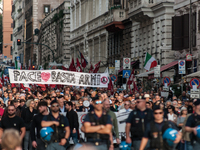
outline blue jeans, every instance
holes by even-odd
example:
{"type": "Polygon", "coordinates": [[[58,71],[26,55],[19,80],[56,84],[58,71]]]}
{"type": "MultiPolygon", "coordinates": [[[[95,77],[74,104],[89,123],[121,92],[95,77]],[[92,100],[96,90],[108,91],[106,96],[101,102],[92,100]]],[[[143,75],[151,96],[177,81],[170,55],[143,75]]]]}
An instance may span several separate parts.
{"type": "Polygon", "coordinates": [[[190,141],[185,141],[185,150],[193,150],[193,148],[190,141]]]}
{"type": "Polygon", "coordinates": [[[59,145],[59,143],[51,143],[47,146],[46,150],[65,150],[67,149],[63,146],[59,145]]]}
{"type": "Polygon", "coordinates": [[[71,130],[70,135],[70,139],[71,137],[75,145],[76,144],[78,143],[78,135],[76,130],[76,133],[71,132],[74,130],[71,130]]]}

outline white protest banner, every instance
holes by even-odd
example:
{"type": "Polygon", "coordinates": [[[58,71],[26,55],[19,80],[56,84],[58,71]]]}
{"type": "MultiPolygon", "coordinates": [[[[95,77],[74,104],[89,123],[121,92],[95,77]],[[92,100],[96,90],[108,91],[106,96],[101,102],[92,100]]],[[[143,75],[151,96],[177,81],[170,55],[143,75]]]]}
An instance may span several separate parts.
{"type": "Polygon", "coordinates": [[[71,85],[76,86],[95,87],[108,87],[108,81],[109,83],[108,76],[109,76],[108,73],[88,73],[76,72],[60,70],[25,70],[9,69],[10,84],[11,83],[20,83],[39,84],[52,84],[71,85]]]}

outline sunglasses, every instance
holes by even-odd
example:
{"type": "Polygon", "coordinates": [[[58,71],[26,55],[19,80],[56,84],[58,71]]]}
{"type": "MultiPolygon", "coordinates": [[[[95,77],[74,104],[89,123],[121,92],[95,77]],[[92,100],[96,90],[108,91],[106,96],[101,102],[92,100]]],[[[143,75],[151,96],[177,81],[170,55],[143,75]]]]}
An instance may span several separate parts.
{"type": "Polygon", "coordinates": [[[58,107],[59,105],[58,104],[54,104],[54,105],[51,106],[53,107],[58,107]]]}
{"type": "Polygon", "coordinates": [[[8,111],[14,111],[14,109],[8,109],[8,111]]]}
{"type": "Polygon", "coordinates": [[[181,104],[183,103],[179,103],[177,104],[181,104]]]}
{"type": "Polygon", "coordinates": [[[169,108],[167,109],[171,109],[173,108],[169,108]]]}
{"type": "Polygon", "coordinates": [[[99,101],[96,101],[95,104],[101,104],[103,102],[99,101]]]}
{"type": "Polygon", "coordinates": [[[126,105],[129,106],[129,104],[124,104],[126,107],[126,105]]]}
{"type": "Polygon", "coordinates": [[[137,101],[137,103],[143,102],[141,101],[137,101]]]}
{"type": "Polygon", "coordinates": [[[157,112],[153,113],[156,115],[159,114],[163,114],[163,112],[161,112],[155,113],[157,112]]]}

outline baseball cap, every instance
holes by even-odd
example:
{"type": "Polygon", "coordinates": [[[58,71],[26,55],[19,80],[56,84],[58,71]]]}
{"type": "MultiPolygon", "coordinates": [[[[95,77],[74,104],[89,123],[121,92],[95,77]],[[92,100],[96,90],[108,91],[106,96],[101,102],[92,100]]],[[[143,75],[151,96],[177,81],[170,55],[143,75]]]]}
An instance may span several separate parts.
{"type": "Polygon", "coordinates": [[[193,102],[195,106],[200,105],[200,99],[198,99],[193,102]]]}

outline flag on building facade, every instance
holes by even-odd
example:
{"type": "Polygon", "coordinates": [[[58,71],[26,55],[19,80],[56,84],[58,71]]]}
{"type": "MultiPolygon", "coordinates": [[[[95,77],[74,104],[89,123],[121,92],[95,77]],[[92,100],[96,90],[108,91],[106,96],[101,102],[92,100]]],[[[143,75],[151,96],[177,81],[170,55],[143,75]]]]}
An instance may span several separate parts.
{"type": "Polygon", "coordinates": [[[155,58],[153,57],[147,52],[145,56],[144,64],[144,68],[149,71],[150,69],[157,66],[157,62],[155,58]]]}
{"type": "Polygon", "coordinates": [[[114,90],[113,85],[111,78],[109,78],[108,90],[112,91],[111,92],[111,96],[112,95],[114,94],[114,90]]]}
{"type": "Polygon", "coordinates": [[[89,73],[92,73],[94,68],[93,67],[93,66],[90,62],[91,65],[89,71],[89,73]]]}
{"type": "Polygon", "coordinates": [[[74,60],[73,57],[71,63],[69,67],[69,71],[76,71],[76,69],[74,64],[74,60]]]}
{"type": "Polygon", "coordinates": [[[86,67],[88,63],[81,52],[79,51],[81,58],[81,65],[84,69],[86,67]]]}
{"type": "Polygon", "coordinates": [[[101,61],[99,61],[95,66],[95,68],[93,72],[93,73],[97,73],[99,70],[101,61]]]}
{"type": "Polygon", "coordinates": [[[20,62],[16,60],[15,61],[15,69],[23,69],[20,67],[22,67],[20,62]]]}
{"type": "Polygon", "coordinates": [[[77,72],[82,72],[82,69],[79,61],[77,57],[76,71],[77,72]]]}

